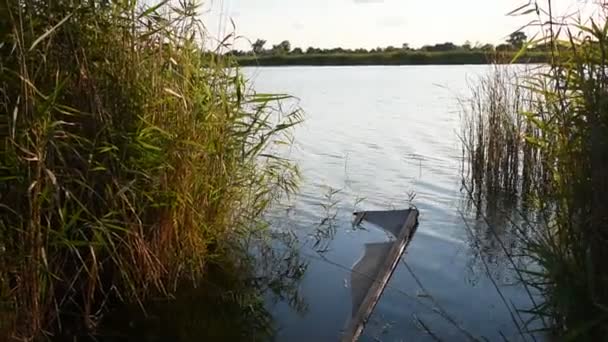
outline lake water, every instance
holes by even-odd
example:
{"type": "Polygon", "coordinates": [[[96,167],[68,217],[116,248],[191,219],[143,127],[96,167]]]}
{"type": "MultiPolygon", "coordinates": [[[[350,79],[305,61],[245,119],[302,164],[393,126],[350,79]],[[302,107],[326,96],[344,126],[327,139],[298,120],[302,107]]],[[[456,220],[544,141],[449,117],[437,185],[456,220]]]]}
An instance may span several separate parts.
{"type": "Polygon", "coordinates": [[[467,96],[470,82],[490,69],[485,66],[375,66],[371,67],[301,67],[244,69],[257,92],[289,93],[299,99],[299,104],[305,112],[305,122],[295,130],[295,143],[288,156],[299,164],[303,176],[300,194],[274,213],[275,230],[292,229],[299,238],[298,248],[306,269],[298,288],[299,305],[269,297],[267,303],[277,329],[276,339],[283,341],[337,341],[351,312],[350,269],[362,255],[364,243],[386,240],[385,234],[374,229],[354,229],[351,225],[352,213],[356,210],[407,208],[411,202],[421,211],[418,230],[367,325],[362,340],[372,341],[495,340],[529,340],[517,332],[521,317],[512,310],[529,308],[531,301],[522,287],[517,285],[501,244],[494,238],[499,235],[508,242],[509,229],[492,230],[472,218],[463,198],[460,170],[462,155],[458,134],[461,126],[458,98],[467,96]]]}

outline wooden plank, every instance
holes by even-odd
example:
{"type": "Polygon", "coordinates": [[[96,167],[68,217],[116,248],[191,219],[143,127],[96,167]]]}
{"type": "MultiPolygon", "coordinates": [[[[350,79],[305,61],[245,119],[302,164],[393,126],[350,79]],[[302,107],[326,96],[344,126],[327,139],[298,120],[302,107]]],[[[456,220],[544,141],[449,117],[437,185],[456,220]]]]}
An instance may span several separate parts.
{"type": "Polygon", "coordinates": [[[380,298],[400,259],[410,241],[417,224],[419,212],[412,208],[395,243],[389,252],[385,261],[381,267],[377,277],[364,298],[362,303],[357,312],[350,322],[342,338],[342,342],[350,342],[358,340],[367,322],[380,298]]]}

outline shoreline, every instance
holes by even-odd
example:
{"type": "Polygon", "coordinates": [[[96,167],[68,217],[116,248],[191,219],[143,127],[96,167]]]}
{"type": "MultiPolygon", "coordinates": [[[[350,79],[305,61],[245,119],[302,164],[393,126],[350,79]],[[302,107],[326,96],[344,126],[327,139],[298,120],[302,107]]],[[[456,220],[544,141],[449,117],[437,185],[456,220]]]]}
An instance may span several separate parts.
{"type": "Polygon", "coordinates": [[[403,52],[387,54],[320,54],[310,55],[306,54],[298,55],[272,55],[250,56],[235,56],[236,63],[240,66],[362,66],[406,66],[429,65],[478,65],[501,64],[539,64],[546,63],[551,56],[543,52],[526,52],[518,56],[518,52],[510,52],[502,54],[491,54],[483,52],[459,52],[426,53],[422,52],[403,52]]]}

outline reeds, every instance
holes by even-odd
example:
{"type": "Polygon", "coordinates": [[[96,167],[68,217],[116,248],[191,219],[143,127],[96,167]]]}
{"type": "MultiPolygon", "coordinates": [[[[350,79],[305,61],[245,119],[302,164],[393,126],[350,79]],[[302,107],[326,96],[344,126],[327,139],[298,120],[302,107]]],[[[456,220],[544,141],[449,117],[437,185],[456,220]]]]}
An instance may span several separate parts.
{"type": "Polygon", "coordinates": [[[523,71],[515,70],[509,65],[492,65],[488,73],[477,79],[471,88],[471,97],[461,101],[463,125],[461,135],[463,143],[463,160],[468,161],[463,165],[467,183],[471,191],[478,195],[485,192],[490,193],[504,192],[511,194],[516,194],[527,191],[523,185],[532,177],[530,168],[523,170],[522,165],[530,165],[521,152],[527,152],[526,156],[532,154],[524,140],[525,135],[530,133],[533,129],[521,114],[530,105],[531,93],[517,84],[524,76],[523,71]]]}
{"type": "Polygon", "coordinates": [[[11,317],[0,326],[19,338],[32,338],[65,326],[64,317],[73,317],[84,329],[93,329],[108,302],[117,301],[139,301],[151,292],[169,294],[180,280],[201,278],[209,260],[229,251],[229,242],[239,239],[240,234],[256,226],[265,208],[282,193],[296,188],[297,170],[289,161],[267,153],[270,144],[287,141],[289,128],[301,120],[299,111],[278,115],[269,105],[286,97],[247,93],[245,82],[230,60],[203,48],[207,38],[203,24],[197,18],[198,5],[194,1],[166,2],[148,8],[136,1],[78,1],[2,0],[0,42],[0,283],[1,317],[11,317]]]}
{"type": "MultiPolygon", "coordinates": [[[[598,4],[593,18],[583,21],[570,17],[560,19],[552,13],[550,2],[548,8],[532,3],[530,7],[539,17],[542,38],[533,42],[551,46],[552,63],[529,74],[524,78],[509,80],[515,87],[523,89],[529,94],[524,106],[518,106],[508,115],[497,115],[508,124],[491,125],[496,115],[492,109],[503,107],[500,97],[496,97],[506,82],[496,80],[477,94],[477,101],[491,105],[476,107],[465,122],[464,141],[468,168],[471,172],[467,179],[468,188],[479,189],[483,196],[493,196],[492,190],[513,192],[513,184],[518,184],[519,193],[527,196],[527,203],[535,214],[523,217],[525,231],[519,231],[524,243],[523,256],[534,261],[530,268],[519,270],[526,285],[537,289],[546,299],[531,312],[550,321],[550,329],[563,338],[571,340],[603,340],[608,334],[608,254],[608,135],[608,30],[605,5],[598,4]],[[519,142],[514,144],[514,137],[521,135],[519,142]]],[[[513,96],[509,103],[523,103],[513,96]]],[[[529,14],[528,6],[518,10],[529,14]]]]}

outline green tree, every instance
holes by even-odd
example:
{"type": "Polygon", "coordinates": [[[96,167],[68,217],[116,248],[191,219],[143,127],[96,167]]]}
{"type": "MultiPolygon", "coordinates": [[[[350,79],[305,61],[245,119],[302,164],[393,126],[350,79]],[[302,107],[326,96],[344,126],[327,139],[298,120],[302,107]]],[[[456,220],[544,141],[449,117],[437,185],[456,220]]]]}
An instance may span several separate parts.
{"type": "Polygon", "coordinates": [[[264,50],[264,45],[266,44],[266,40],[261,39],[257,39],[252,45],[253,52],[257,54],[261,54],[264,50]]]}
{"type": "Polygon", "coordinates": [[[303,54],[303,50],[301,48],[298,47],[294,48],[291,52],[292,54],[296,54],[298,55],[303,54]]]}
{"type": "Polygon", "coordinates": [[[291,51],[291,43],[287,40],[285,40],[283,41],[277,45],[273,45],[272,52],[273,50],[273,53],[283,54],[288,53],[291,51]]]}
{"type": "Polygon", "coordinates": [[[508,43],[514,47],[518,49],[520,49],[527,40],[527,37],[525,33],[521,31],[516,31],[511,34],[507,40],[508,43]]]}
{"type": "Polygon", "coordinates": [[[457,49],[457,46],[451,42],[444,42],[446,43],[442,43],[436,44],[432,46],[426,45],[421,48],[421,50],[425,51],[436,52],[448,51],[457,49]]]}
{"type": "Polygon", "coordinates": [[[513,45],[509,44],[501,44],[497,46],[496,46],[495,50],[500,52],[504,51],[508,51],[513,49],[513,45]]]}
{"type": "Polygon", "coordinates": [[[400,49],[395,48],[397,47],[391,46],[387,46],[384,50],[384,51],[389,53],[391,52],[395,52],[399,50],[400,49]]]}

